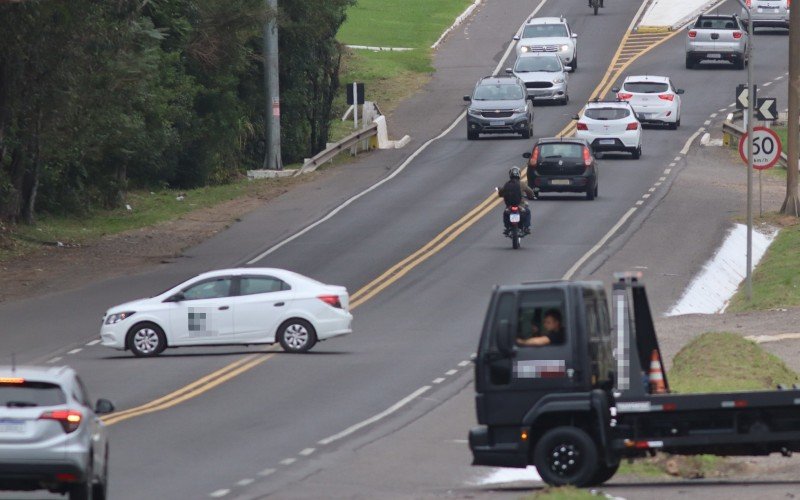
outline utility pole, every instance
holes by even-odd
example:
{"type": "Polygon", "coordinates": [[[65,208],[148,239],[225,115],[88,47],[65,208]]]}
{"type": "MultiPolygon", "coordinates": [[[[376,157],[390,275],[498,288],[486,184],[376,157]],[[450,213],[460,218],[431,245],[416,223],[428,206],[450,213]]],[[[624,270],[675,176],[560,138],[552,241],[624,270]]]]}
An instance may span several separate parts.
{"type": "Polygon", "coordinates": [[[752,273],[753,223],[752,197],[753,183],[753,147],[754,125],[755,89],[753,83],[753,30],[754,32],[751,11],[748,7],[748,21],[747,25],[748,35],[748,43],[746,51],[747,65],[748,105],[746,112],[747,142],[747,156],[748,160],[747,169],[747,225],[746,282],[745,287],[747,300],[752,301],[752,273]]]}
{"type": "Polygon", "coordinates": [[[279,68],[279,51],[277,18],[278,0],[266,0],[268,18],[264,28],[264,58],[266,105],[266,149],[264,163],[264,168],[272,170],[282,170],[281,146],[280,111],[279,68]]]}
{"type": "Polygon", "coordinates": [[[788,112],[787,179],[786,197],[781,209],[781,213],[794,216],[800,216],[800,201],[798,197],[798,160],[800,151],[798,147],[800,128],[798,121],[800,117],[800,16],[796,11],[790,17],[789,44],[788,112]]]}

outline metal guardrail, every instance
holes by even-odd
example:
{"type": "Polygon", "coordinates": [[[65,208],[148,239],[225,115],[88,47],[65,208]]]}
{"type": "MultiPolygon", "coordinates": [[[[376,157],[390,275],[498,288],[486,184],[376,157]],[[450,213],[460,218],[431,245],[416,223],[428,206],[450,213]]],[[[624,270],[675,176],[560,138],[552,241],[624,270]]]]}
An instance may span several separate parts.
{"type": "MultiPolygon", "coordinates": [[[[728,146],[732,146],[731,141],[727,138],[735,138],[737,144],[746,133],[746,130],[738,124],[726,120],[722,123],[723,139],[723,143],[728,146]]],[[[787,168],[788,164],[788,156],[782,151],[778,163],[782,168],[787,168]]]]}
{"type": "Polygon", "coordinates": [[[297,170],[294,176],[298,176],[304,174],[312,172],[321,165],[331,160],[340,153],[347,150],[360,142],[377,135],[378,127],[376,123],[372,123],[367,127],[353,133],[327,148],[311,158],[306,160],[301,168],[297,170]]]}

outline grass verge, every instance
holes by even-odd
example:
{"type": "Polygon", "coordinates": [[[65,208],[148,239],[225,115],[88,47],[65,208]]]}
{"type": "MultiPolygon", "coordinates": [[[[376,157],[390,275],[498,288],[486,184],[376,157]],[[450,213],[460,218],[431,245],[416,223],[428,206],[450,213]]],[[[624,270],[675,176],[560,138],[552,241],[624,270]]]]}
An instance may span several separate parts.
{"type": "Polygon", "coordinates": [[[800,245],[800,223],[795,219],[790,217],[778,218],[772,222],[784,226],[754,271],[753,276],[753,301],[747,301],[743,288],[739,289],[732,299],[727,311],[736,312],[800,306],[800,260],[797,256],[800,245]]]}
{"type": "Polygon", "coordinates": [[[601,495],[594,494],[586,490],[582,490],[572,487],[560,487],[556,488],[552,487],[548,487],[532,495],[523,497],[523,500],[593,500],[599,497],[605,498],[601,495]]]}

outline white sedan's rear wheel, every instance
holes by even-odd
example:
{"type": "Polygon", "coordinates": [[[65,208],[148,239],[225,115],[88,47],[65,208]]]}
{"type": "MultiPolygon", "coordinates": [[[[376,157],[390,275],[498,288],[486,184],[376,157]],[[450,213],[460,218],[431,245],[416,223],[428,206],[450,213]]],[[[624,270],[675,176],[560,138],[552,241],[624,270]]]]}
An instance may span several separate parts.
{"type": "Polygon", "coordinates": [[[285,352],[294,353],[301,353],[306,352],[312,348],[317,342],[316,332],[310,323],[301,319],[290,319],[283,323],[279,328],[277,334],[278,340],[285,352]]]}

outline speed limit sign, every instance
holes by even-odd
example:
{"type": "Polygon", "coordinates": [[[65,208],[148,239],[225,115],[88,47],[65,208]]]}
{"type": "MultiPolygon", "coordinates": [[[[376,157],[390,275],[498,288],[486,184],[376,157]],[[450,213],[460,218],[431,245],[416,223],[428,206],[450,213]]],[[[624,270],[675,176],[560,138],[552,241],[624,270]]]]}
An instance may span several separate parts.
{"type": "MultiPolygon", "coordinates": [[[[772,130],[766,127],[754,127],[753,144],[753,168],[757,170],[765,170],[771,168],[777,163],[782,151],[782,145],[779,136],[772,130]]],[[[747,137],[749,136],[745,133],[741,138],[739,142],[739,153],[744,162],[748,163],[748,156],[746,148],[748,142],[747,137]]]]}

